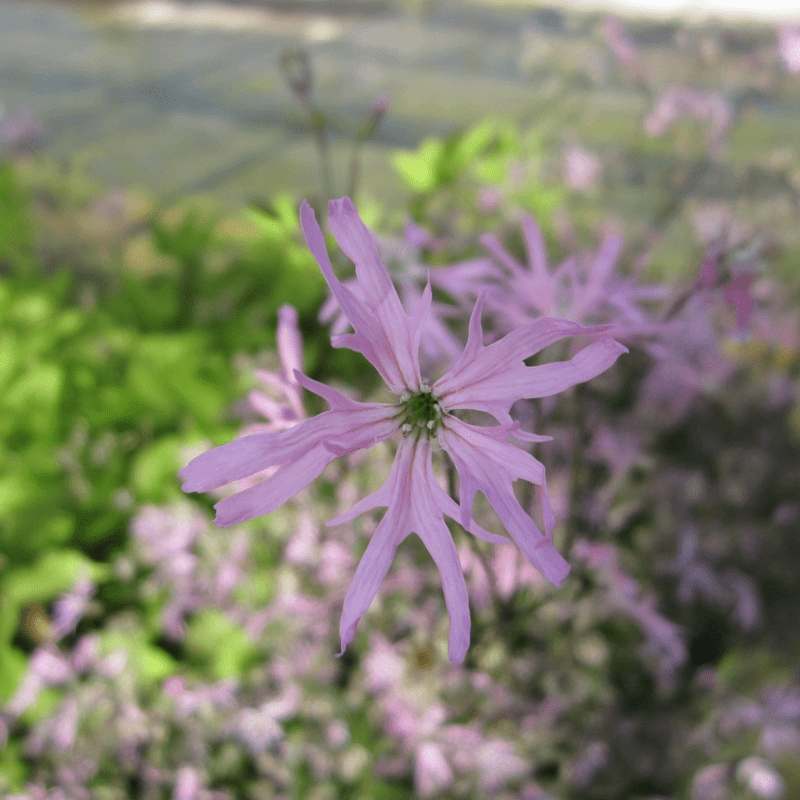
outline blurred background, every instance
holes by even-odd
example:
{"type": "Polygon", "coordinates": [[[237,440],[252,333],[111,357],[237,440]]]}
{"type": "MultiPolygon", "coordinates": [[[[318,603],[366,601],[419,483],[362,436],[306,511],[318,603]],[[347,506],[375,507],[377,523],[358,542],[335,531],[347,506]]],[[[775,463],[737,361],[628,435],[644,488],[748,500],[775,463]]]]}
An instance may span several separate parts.
{"type": "MultiPolygon", "coordinates": [[[[173,800],[628,799],[800,798],[800,598],[797,587],[800,461],[800,5],[780,2],[569,0],[548,3],[433,0],[279,0],[247,3],[0,0],[0,796],[16,800],[173,800]],[[568,296],[575,265],[595,265],[599,321],[619,322],[608,308],[638,313],[639,335],[613,373],[555,403],[521,411],[555,441],[535,451],[547,468],[559,524],[556,544],[574,568],[562,590],[548,588],[514,551],[479,547],[455,534],[473,605],[473,644],[463,669],[446,662],[447,617],[437,573],[423,551],[404,549],[346,656],[336,660],[338,613],[371,524],[323,528],[389,470],[385,455],[349,459],[280,511],[222,533],[212,525],[214,496],[182,495],[176,473],[191,457],[258,424],[289,428],[307,413],[287,396],[263,396],[292,375],[275,330],[302,337],[305,373],[364,400],[378,387],[374,373],[344,350],[331,351],[326,286],[300,235],[296,209],[308,197],[323,219],[326,200],[346,194],[355,200],[399,286],[418,291],[427,269],[492,256],[532,264],[521,226],[534,219],[568,296]]],[[[447,289],[452,334],[463,339],[468,310],[447,289]]],[[[553,309],[578,314],[574,296],[553,309]]]]}

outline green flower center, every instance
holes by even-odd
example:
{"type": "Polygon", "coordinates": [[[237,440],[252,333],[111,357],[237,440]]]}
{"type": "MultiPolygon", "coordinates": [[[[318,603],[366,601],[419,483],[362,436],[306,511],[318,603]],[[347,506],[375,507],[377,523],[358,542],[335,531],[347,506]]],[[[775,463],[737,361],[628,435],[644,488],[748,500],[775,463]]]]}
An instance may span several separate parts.
{"type": "Polygon", "coordinates": [[[424,432],[430,436],[435,434],[441,422],[444,413],[441,406],[428,385],[423,383],[418,391],[412,394],[401,395],[402,409],[400,415],[403,419],[401,430],[404,436],[416,432],[424,432]]]}

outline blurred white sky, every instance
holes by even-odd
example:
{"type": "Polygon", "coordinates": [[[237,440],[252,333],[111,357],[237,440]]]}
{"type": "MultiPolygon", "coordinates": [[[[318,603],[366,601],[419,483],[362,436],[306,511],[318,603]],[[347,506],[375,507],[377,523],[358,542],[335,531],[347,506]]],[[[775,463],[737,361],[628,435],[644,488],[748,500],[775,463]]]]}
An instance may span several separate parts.
{"type": "Polygon", "coordinates": [[[800,22],[800,0],[727,0],[551,0],[543,5],[556,5],[564,8],[611,11],[622,15],[639,16],[678,17],[688,19],[715,17],[722,19],[748,19],[775,22],[800,22]]]}

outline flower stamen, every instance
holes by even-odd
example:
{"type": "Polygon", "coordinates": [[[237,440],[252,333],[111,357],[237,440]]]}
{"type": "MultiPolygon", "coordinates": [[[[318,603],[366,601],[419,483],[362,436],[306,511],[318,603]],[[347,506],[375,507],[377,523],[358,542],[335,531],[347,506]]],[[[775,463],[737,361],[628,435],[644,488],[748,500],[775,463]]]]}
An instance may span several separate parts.
{"type": "Polygon", "coordinates": [[[404,421],[401,427],[401,432],[406,435],[416,428],[422,431],[426,431],[430,434],[435,434],[443,418],[443,411],[438,399],[432,393],[428,384],[422,383],[419,391],[412,394],[403,393],[400,397],[403,406],[400,415],[404,421]]]}

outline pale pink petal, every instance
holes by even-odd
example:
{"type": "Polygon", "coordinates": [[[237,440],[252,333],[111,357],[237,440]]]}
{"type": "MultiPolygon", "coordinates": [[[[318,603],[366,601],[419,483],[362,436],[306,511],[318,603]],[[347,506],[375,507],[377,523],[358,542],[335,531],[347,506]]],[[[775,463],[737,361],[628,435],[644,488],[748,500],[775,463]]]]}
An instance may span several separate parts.
{"type": "Polygon", "coordinates": [[[260,392],[252,391],[248,396],[249,401],[254,410],[261,414],[265,419],[273,421],[280,420],[286,408],[284,404],[272,399],[260,392]]]}
{"type": "Polygon", "coordinates": [[[544,318],[514,331],[489,346],[482,345],[482,328],[480,320],[482,297],[476,304],[470,322],[468,342],[463,355],[450,372],[435,383],[433,388],[445,410],[464,408],[486,411],[503,423],[509,422],[508,410],[517,399],[549,396],[596,376],[613,364],[617,357],[628,350],[613,340],[606,338],[587,347],[570,361],[534,367],[525,367],[524,360],[549,345],[567,336],[605,332],[609,326],[584,327],[559,318],[544,318]]]}
{"type": "Polygon", "coordinates": [[[329,203],[330,225],[342,249],[355,263],[363,299],[359,298],[336,278],[329,259],[324,238],[310,206],[304,202],[301,208],[301,224],[306,240],[343,312],[356,332],[333,338],[334,347],[347,347],[363,354],[378,370],[391,390],[397,394],[417,388],[420,381],[418,355],[421,326],[419,318],[427,313],[427,307],[418,308],[413,320],[406,314],[386,268],[380,260],[376,244],[348,197],[329,203]]]}
{"type": "MultiPolygon", "coordinates": [[[[314,431],[314,435],[304,437],[305,447],[294,452],[277,471],[261,483],[222,500],[215,505],[217,516],[215,522],[220,528],[270,513],[318,477],[331,461],[348,452],[370,446],[392,435],[398,427],[392,418],[387,418],[385,411],[376,418],[373,409],[366,409],[359,425],[358,412],[345,413],[330,411],[307,422],[312,422],[328,415],[337,417],[335,424],[331,421],[322,432],[314,431]]],[[[300,423],[292,432],[308,423],[300,423]]]]}
{"type": "Polygon", "coordinates": [[[737,324],[740,330],[745,330],[753,311],[754,305],[754,301],[751,292],[751,286],[754,276],[750,273],[743,273],[738,275],[724,288],[723,293],[725,300],[736,309],[737,324]]]}
{"type": "MultiPolygon", "coordinates": [[[[543,290],[549,289],[552,294],[553,287],[547,265],[547,259],[544,239],[541,230],[530,215],[526,214],[523,218],[523,235],[528,253],[531,272],[537,282],[537,286],[543,290]]],[[[551,303],[553,298],[548,298],[551,303]]]]}
{"type": "MultiPolygon", "coordinates": [[[[279,463],[292,455],[295,449],[285,440],[295,429],[279,433],[266,433],[247,436],[203,453],[195,458],[177,474],[183,481],[182,491],[187,492],[205,492],[231,482],[251,475],[269,466],[279,463]]],[[[300,435],[307,433],[308,429],[300,435]]]]}
{"type": "MultiPolygon", "coordinates": [[[[428,464],[426,473],[429,479],[427,484],[431,491],[433,499],[440,516],[444,514],[454,520],[460,522],[465,529],[480,539],[492,543],[503,544],[508,543],[508,538],[503,536],[491,533],[480,526],[472,519],[467,519],[453,499],[440,487],[428,464]]],[[[392,485],[388,479],[379,489],[363,498],[350,509],[327,523],[328,527],[348,522],[367,511],[380,507],[388,507],[392,502],[392,485]]]]}
{"type": "Polygon", "coordinates": [[[281,465],[279,469],[262,483],[223,500],[216,505],[218,525],[225,526],[266,514],[278,507],[318,476],[329,462],[341,454],[370,446],[392,435],[397,430],[396,407],[384,404],[363,404],[350,400],[337,391],[309,379],[296,372],[295,377],[306,387],[321,394],[333,406],[330,410],[279,433],[254,434],[210,450],[197,457],[178,474],[184,479],[183,491],[205,491],[254,474],[270,466],[281,465]]]}
{"type": "Polygon", "coordinates": [[[360,217],[351,200],[347,197],[329,201],[329,217],[331,230],[341,249],[355,265],[359,284],[364,294],[365,301],[372,306],[385,305],[386,309],[395,315],[405,315],[387,270],[381,260],[375,239],[360,217]]]}
{"type": "Polygon", "coordinates": [[[439,487],[432,474],[430,440],[405,437],[400,443],[389,477],[383,487],[336,521],[342,521],[377,505],[387,505],[387,511],[370,540],[345,598],[340,627],[342,652],[354,637],[357,623],[369,607],[386,575],[398,545],[413,531],[419,535],[440,571],[446,603],[451,620],[448,655],[453,663],[461,663],[468,649],[470,624],[467,590],[455,546],[437,504],[434,487],[439,487]]]}
{"type": "Polygon", "coordinates": [[[449,657],[453,663],[462,664],[469,646],[470,632],[470,617],[466,584],[454,542],[439,510],[432,489],[437,484],[432,474],[430,440],[420,439],[414,451],[413,475],[415,479],[413,488],[416,492],[413,510],[416,524],[415,529],[436,564],[441,576],[447,609],[450,616],[449,657]]]}
{"type": "Polygon", "coordinates": [[[509,434],[508,425],[495,428],[479,428],[450,417],[439,438],[443,447],[453,461],[459,476],[462,514],[464,519],[471,517],[471,507],[477,491],[482,491],[500,518],[508,532],[529,560],[551,582],[560,586],[570,567],[552,545],[551,532],[555,522],[546,492],[544,467],[533,456],[503,441],[509,434]],[[531,518],[524,511],[514,495],[513,481],[522,478],[542,487],[544,517],[547,536],[543,535],[531,518]]]}
{"type": "Polygon", "coordinates": [[[467,520],[467,524],[463,524],[461,511],[453,499],[440,487],[432,484],[433,493],[438,507],[440,511],[452,519],[460,522],[465,529],[480,539],[487,542],[495,544],[505,544],[509,541],[507,537],[491,533],[480,526],[473,519],[467,520]]]}
{"type": "MultiPolygon", "coordinates": [[[[334,442],[343,437],[353,444],[352,450],[359,449],[389,436],[398,428],[392,417],[394,407],[383,404],[357,404],[353,410],[332,410],[305,421],[285,431],[250,435],[207,451],[194,459],[177,474],[184,480],[183,492],[203,492],[252,475],[268,467],[295,461],[327,440],[334,442]]],[[[328,451],[327,464],[334,456],[328,451]]]]}
{"type": "Polygon", "coordinates": [[[341,649],[340,656],[354,637],[357,624],[372,603],[388,571],[398,546],[410,532],[407,522],[390,505],[396,497],[412,499],[410,488],[411,481],[410,464],[412,454],[409,449],[410,439],[404,439],[400,445],[381,498],[390,506],[373,534],[361,559],[345,597],[340,625],[341,649]]]}
{"type": "Polygon", "coordinates": [[[495,381],[487,381],[480,387],[475,387],[470,394],[477,400],[484,398],[488,400],[504,391],[516,398],[535,398],[546,397],[560,393],[577,384],[590,380],[608,369],[622,353],[628,353],[627,348],[610,338],[605,338],[593,343],[577,353],[571,360],[524,368],[524,372],[509,374],[505,382],[495,381]]]}
{"type": "Polygon", "coordinates": [[[406,388],[398,372],[396,363],[384,363],[388,345],[385,335],[366,302],[358,297],[336,278],[328,255],[326,242],[312,210],[308,203],[304,202],[300,208],[301,226],[309,248],[317,261],[330,288],[346,317],[356,330],[355,334],[340,335],[332,338],[333,345],[337,347],[347,347],[361,353],[376,367],[389,386],[399,394],[406,388]]]}
{"type": "Polygon", "coordinates": [[[514,277],[521,278],[525,275],[523,266],[514,258],[508,252],[502,245],[497,237],[492,234],[485,234],[480,237],[480,244],[504,266],[514,277]]]}
{"type": "Polygon", "coordinates": [[[287,304],[280,307],[278,314],[277,343],[282,365],[287,375],[291,376],[295,371],[303,372],[303,346],[298,324],[298,315],[296,309],[292,306],[287,304]]]}
{"type": "Polygon", "coordinates": [[[454,778],[453,772],[446,759],[440,746],[432,742],[424,742],[417,751],[414,775],[415,792],[422,797],[427,797],[435,795],[452,785],[454,778]]]}
{"type": "Polygon", "coordinates": [[[437,266],[431,269],[431,283],[436,287],[446,292],[454,299],[465,303],[468,299],[473,300],[480,293],[480,289],[498,277],[498,270],[492,261],[486,258],[475,258],[450,266],[437,266]]]}

